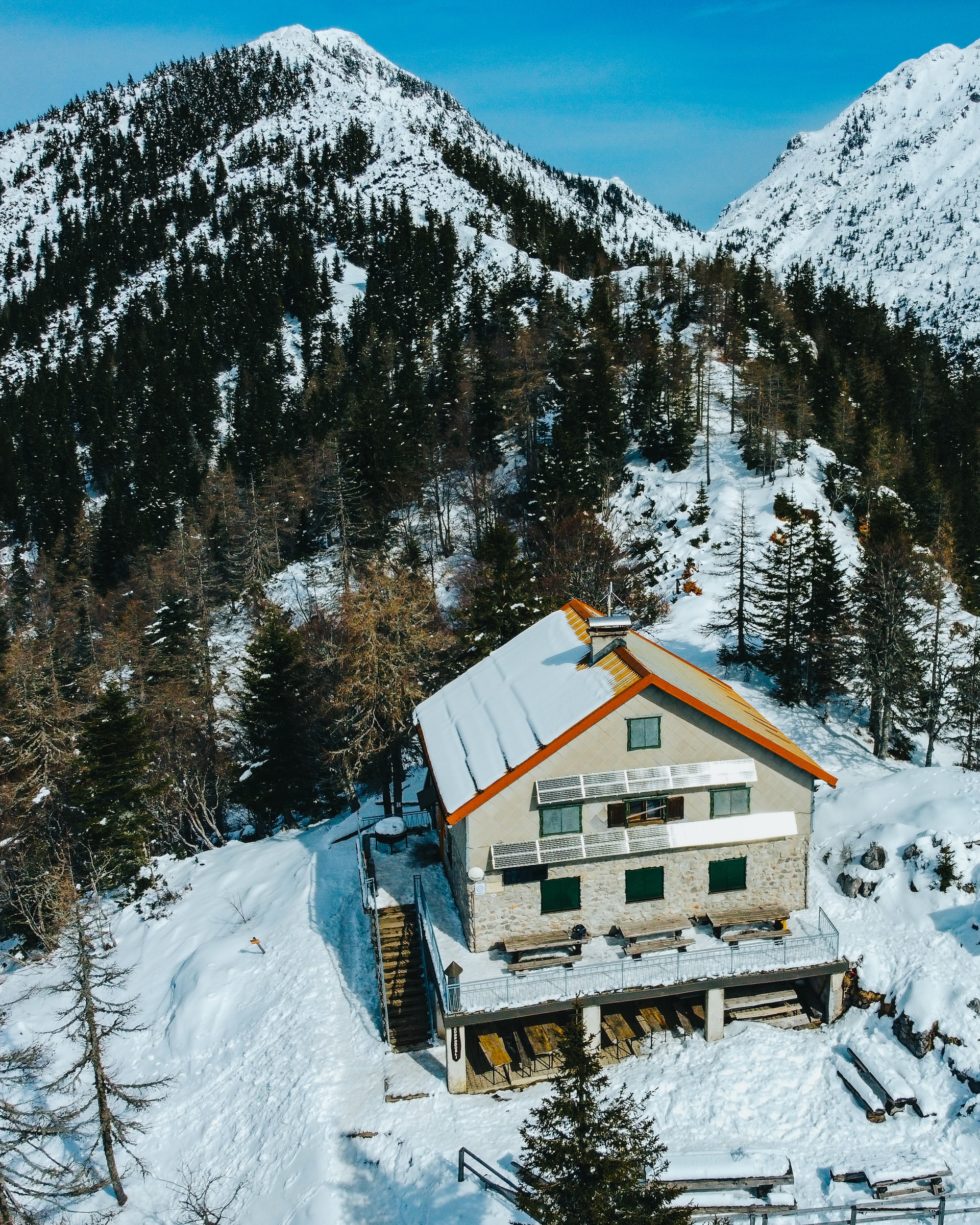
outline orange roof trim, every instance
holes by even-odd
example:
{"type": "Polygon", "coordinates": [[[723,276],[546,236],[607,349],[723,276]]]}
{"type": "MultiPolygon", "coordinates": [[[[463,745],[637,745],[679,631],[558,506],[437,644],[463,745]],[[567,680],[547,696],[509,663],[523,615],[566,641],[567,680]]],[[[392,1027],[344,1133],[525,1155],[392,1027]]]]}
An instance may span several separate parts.
{"type": "MultiPolygon", "coordinates": [[[[654,687],[733,730],[816,778],[836,787],[837,779],[827,771],[759,712],[729,684],[636,631],[631,629],[632,634],[685,669],[698,674],[726,705],[734,705],[744,717],[737,717],[660,676],[626,646],[614,648],[598,666],[604,666],[614,681],[614,692],[608,700],[546,745],[503,775],[447,816],[447,823],[454,825],[631,698],[648,687],[654,687]]],[[[588,640],[587,620],[602,613],[580,600],[571,598],[562,608],[577,636],[584,642],[588,640]]]]}

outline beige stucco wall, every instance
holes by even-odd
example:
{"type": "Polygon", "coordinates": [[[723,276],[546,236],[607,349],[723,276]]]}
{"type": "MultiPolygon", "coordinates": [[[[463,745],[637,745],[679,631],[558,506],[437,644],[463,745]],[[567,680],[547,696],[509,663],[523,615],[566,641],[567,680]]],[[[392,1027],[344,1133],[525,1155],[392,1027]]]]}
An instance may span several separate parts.
{"type": "MultiPolygon", "coordinates": [[[[777,899],[797,908],[806,905],[806,859],[810,828],[812,788],[810,775],[745,737],[662,692],[647,690],[629,700],[486,802],[451,830],[455,852],[449,875],[471,947],[485,950],[508,934],[527,934],[582,920],[594,934],[606,930],[627,914],[642,920],[656,913],[704,914],[707,908],[707,864],[710,859],[747,855],[747,890],[734,895],[743,905],[762,905],[777,899]],[[538,839],[539,817],[533,785],[539,779],[606,770],[750,757],[756,764],[758,779],[751,789],[752,812],[794,811],[799,837],[740,847],[669,851],[658,854],[551,867],[549,876],[576,875],[582,879],[582,909],[576,921],[570,913],[541,916],[539,884],[502,886],[501,877],[490,870],[490,845],[538,839]],[[665,898],[660,902],[625,905],[624,870],[656,864],[665,867],[665,898]],[[661,745],[658,749],[627,750],[627,718],[661,716],[661,745]],[[481,889],[467,880],[466,869],[477,866],[487,873],[481,889]]],[[[685,822],[710,820],[710,792],[685,792],[685,822]]],[[[606,828],[606,801],[583,804],[583,833],[598,832],[606,828]]]]}

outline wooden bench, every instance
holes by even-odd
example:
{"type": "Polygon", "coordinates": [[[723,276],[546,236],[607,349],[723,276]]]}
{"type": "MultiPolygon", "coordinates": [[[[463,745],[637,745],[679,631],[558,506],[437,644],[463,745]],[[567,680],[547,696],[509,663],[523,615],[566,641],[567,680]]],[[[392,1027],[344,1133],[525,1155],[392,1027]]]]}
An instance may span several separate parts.
{"type": "Polygon", "coordinates": [[[511,957],[513,963],[519,963],[529,954],[533,956],[539,953],[544,960],[549,954],[575,958],[581,956],[582,947],[587,935],[582,939],[573,939],[567,931],[553,930],[529,936],[505,938],[501,946],[506,954],[511,957]]]}
{"type": "Polygon", "coordinates": [[[683,1194],[745,1191],[761,1200],[778,1187],[789,1187],[796,1183],[790,1159],[780,1154],[770,1153],[747,1154],[734,1163],[729,1153],[682,1154],[670,1162],[663,1181],[683,1194]],[[686,1170],[692,1167],[707,1170],[705,1174],[689,1175],[686,1170]],[[737,1168],[747,1164],[750,1168],[749,1172],[734,1172],[733,1165],[737,1168]],[[753,1155],[758,1163],[756,1170],[751,1170],[751,1159],[753,1155]]]}
{"type": "Polygon", "coordinates": [[[867,1043],[857,1043],[847,1048],[847,1053],[865,1081],[877,1091],[889,1114],[894,1114],[911,1106],[921,1117],[923,1113],[919,1107],[915,1093],[897,1070],[882,1065],[881,1060],[867,1043]]]}
{"type": "Polygon", "coordinates": [[[507,971],[517,973],[539,969],[562,967],[568,968],[581,958],[581,953],[564,956],[546,957],[533,957],[511,962],[506,966],[507,971]]]}
{"type": "Polygon", "coordinates": [[[740,928],[736,930],[722,932],[720,939],[729,944],[736,947],[742,942],[772,940],[778,942],[792,933],[788,929],[748,928],[740,928]]]}
{"type": "Polygon", "coordinates": [[[624,946],[624,954],[634,959],[638,959],[645,954],[669,951],[684,951],[692,944],[692,939],[674,938],[656,938],[650,937],[626,942],[624,946]]]}
{"type": "Polygon", "coordinates": [[[883,1096],[863,1078],[856,1066],[838,1057],[836,1064],[837,1075],[858,1103],[864,1110],[868,1121],[878,1123],[883,1122],[887,1113],[887,1104],[883,1096]]]}
{"type": "Polygon", "coordinates": [[[945,1194],[945,1179],[950,1176],[950,1170],[943,1164],[938,1162],[915,1165],[904,1171],[892,1168],[851,1169],[847,1167],[833,1167],[830,1172],[832,1181],[840,1183],[867,1183],[876,1199],[885,1200],[909,1196],[926,1195],[939,1196],[945,1194]]]}
{"type": "Polygon", "coordinates": [[[735,908],[711,912],[707,916],[708,923],[712,928],[716,937],[720,937],[725,929],[752,927],[756,925],[768,924],[775,930],[784,929],[791,909],[780,902],[766,907],[746,908],[735,908]]]}

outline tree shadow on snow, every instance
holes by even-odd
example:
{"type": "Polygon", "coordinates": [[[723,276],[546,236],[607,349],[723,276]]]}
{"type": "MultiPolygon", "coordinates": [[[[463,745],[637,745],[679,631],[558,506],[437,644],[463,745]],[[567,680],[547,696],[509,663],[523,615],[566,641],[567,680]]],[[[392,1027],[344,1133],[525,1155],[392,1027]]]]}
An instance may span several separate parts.
{"type": "Polygon", "coordinates": [[[372,1150],[377,1140],[353,1141],[359,1147],[350,1153],[350,1162],[359,1161],[350,1171],[350,1178],[341,1185],[347,1208],[347,1219],[353,1222],[397,1221],[406,1225],[478,1225],[482,1221],[505,1220],[517,1215],[515,1210],[470,1179],[458,1183],[455,1157],[440,1159],[423,1169],[416,1165],[409,1150],[399,1142],[399,1151],[391,1155],[392,1170],[387,1169],[372,1150]]]}
{"type": "Polygon", "coordinates": [[[321,936],[338,970],[341,986],[348,999],[359,1005],[358,1011],[366,1026],[381,1040],[382,1032],[375,963],[368,918],[362,909],[354,843],[350,841],[331,844],[329,831],[322,827],[303,836],[303,842],[311,857],[308,909],[310,926],[321,936]]]}

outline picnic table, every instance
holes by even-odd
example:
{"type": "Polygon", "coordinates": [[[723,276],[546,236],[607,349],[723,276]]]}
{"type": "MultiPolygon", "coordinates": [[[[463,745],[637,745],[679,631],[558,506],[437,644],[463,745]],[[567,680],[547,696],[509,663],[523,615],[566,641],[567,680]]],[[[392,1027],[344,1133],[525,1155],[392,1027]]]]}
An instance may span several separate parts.
{"type": "Polygon", "coordinates": [[[565,931],[554,930],[530,936],[508,937],[502,943],[502,948],[511,959],[508,969],[515,972],[531,969],[570,965],[581,957],[583,943],[589,936],[576,939],[565,931]]]}
{"type": "Polygon", "coordinates": [[[533,1064],[540,1064],[548,1068],[553,1068],[558,1049],[558,1043],[563,1033],[562,1028],[557,1024],[550,1021],[524,1026],[524,1032],[531,1051],[533,1064]]]}
{"type": "Polygon", "coordinates": [[[379,843],[388,847],[389,853],[394,853],[398,844],[407,844],[408,834],[407,826],[401,817],[392,816],[383,818],[374,825],[373,830],[374,835],[379,843]]]}
{"type": "Polygon", "coordinates": [[[609,1013],[601,1020],[602,1030],[618,1059],[631,1052],[633,1043],[638,1036],[625,1017],[620,1013],[609,1013]]]}
{"type": "Polygon", "coordinates": [[[490,1067],[490,1082],[495,1083],[500,1080],[505,1082],[509,1080],[510,1069],[513,1061],[500,1035],[494,1032],[483,1032],[478,1034],[478,1042],[482,1052],[490,1067]]]}
{"type": "Polygon", "coordinates": [[[779,935],[786,935],[786,923],[791,908],[781,902],[763,907],[717,910],[708,914],[707,919],[716,937],[723,938],[723,932],[729,930],[758,928],[762,930],[768,929],[779,935]]]}
{"type": "Polygon", "coordinates": [[[617,928],[623,940],[624,953],[636,959],[645,953],[685,950],[692,942],[692,937],[683,937],[684,929],[690,926],[687,916],[668,915],[643,921],[632,921],[626,920],[618,924],[617,928]]]}
{"type": "Polygon", "coordinates": [[[760,1198],[770,1195],[775,1187],[793,1187],[795,1180],[790,1158],[784,1154],[764,1150],[740,1149],[733,1152],[720,1151],[692,1152],[671,1157],[663,1179],[679,1191],[701,1193],[746,1191],[760,1198]]]}
{"type": "Polygon", "coordinates": [[[884,1200],[909,1196],[926,1195],[939,1196],[945,1194],[945,1179],[949,1177],[951,1172],[944,1162],[921,1160],[913,1157],[906,1159],[906,1164],[901,1168],[890,1166],[868,1166],[864,1168],[836,1167],[831,1168],[831,1180],[840,1183],[867,1183],[876,1199],[884,1200]]]}

